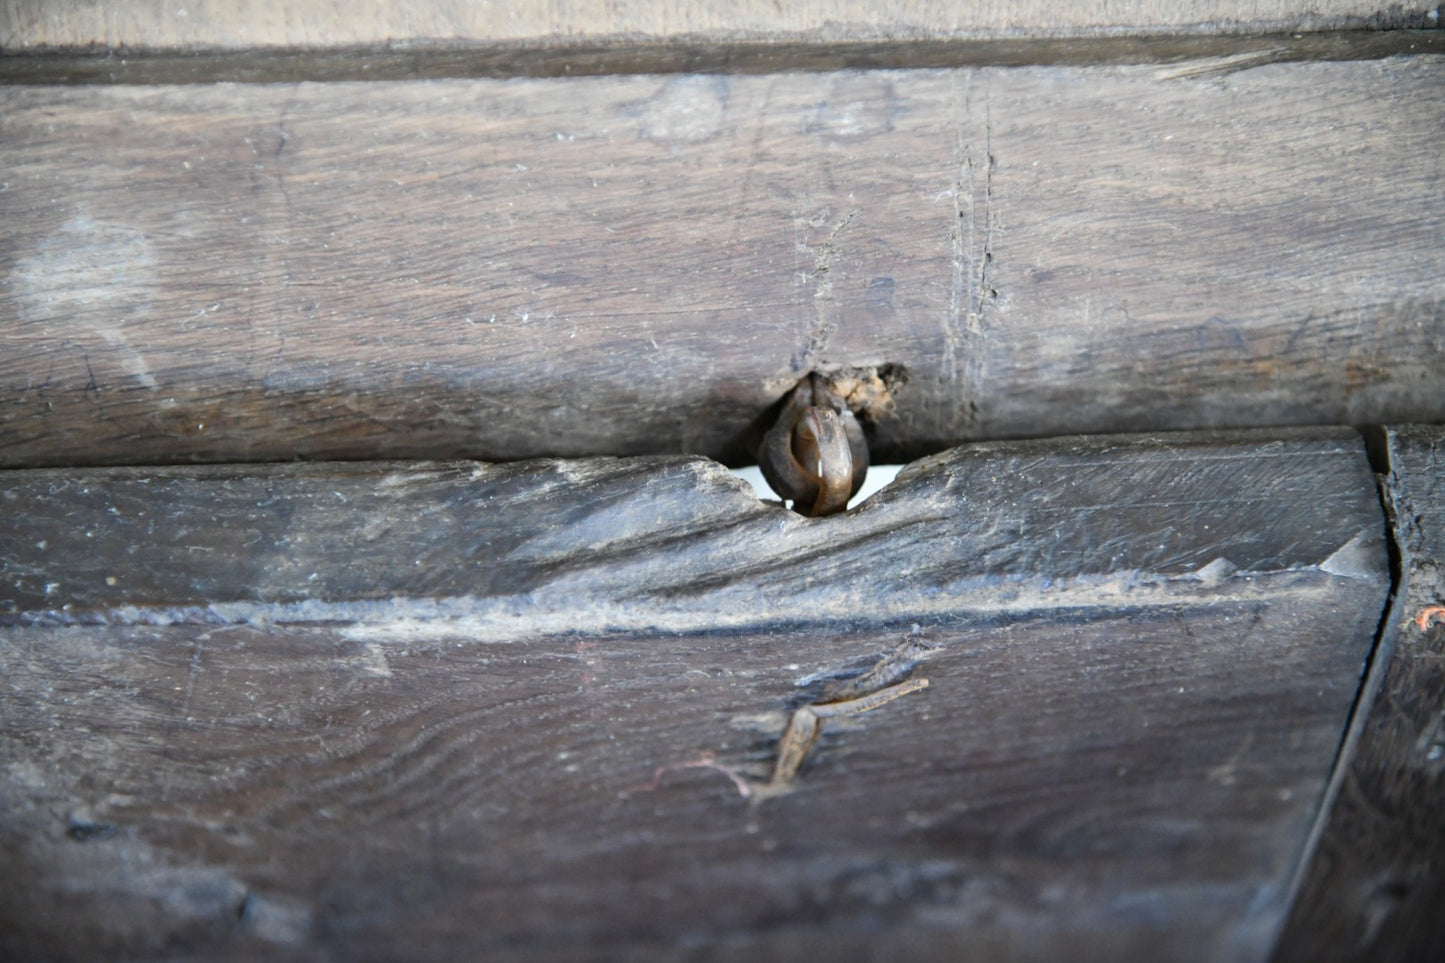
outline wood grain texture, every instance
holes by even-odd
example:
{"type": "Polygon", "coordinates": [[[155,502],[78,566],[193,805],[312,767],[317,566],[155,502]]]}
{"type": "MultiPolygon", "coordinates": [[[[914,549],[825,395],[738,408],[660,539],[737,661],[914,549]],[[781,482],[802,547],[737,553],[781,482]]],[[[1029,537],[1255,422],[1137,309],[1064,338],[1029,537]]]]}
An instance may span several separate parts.
{"type": "Polygon", "coordinates": [[[91,46],[155,48],[315,47],[450,42],[546,41],[649,41],[807,38],[816,41],[1021,35],[1045,37],[1148,32],[1239,33],[1438,25],[1438,5],[1420,0],[1388,5],[1354,0],[1202,0],[1183,5],[1155,0],[1077,0],[1072,3],[904,0],[884,6],[864,0],[693,2],[686,0],[562,0],[545,3],[386,0],[362,5],[342,5],[316,0],[262,0],[240,5],[222,0],[190,0],[180,5],[149,0],[107,5],[75,0],[5,0],[0,5],[0,50],[91,46]]]}
{"type": "Polygon", "coordinates": [[[1097,431],[1445,419],[1445,352],[1441,124],[1445,60],[1422,56],[1381,62],[995,70],[129,88],[2,88],[0,225],[0,465],[394,457],[519,457],[696,452],[741,463],[767,411],[807,370],[896,363],[912,374],[893,417],[875,426],[875,455],[897,460],[969,439],[1097,431]]]}
{"type": "Polygon", "coordinates": [[[1340,431],[1266,438],[1210,435],[981,444],[920,462],[860,509],[812,520],[759,503],[716,466],[698,459],[599,460],[512,465],[326,465],[5,472],[0,498],[19,524],[1,532],[0,867],[25,885],[0,885],[0,952],[29,958],[304,959],[794,959],[803,949],[851,959],[997,957],[1260,959],[1267,952],[1389,587],[1380,509],[1359,438],[1340,431]],[[792,792],[751,806],[718,766],[765,778],[787,711],[890,654],[931,686],[852,720],[829,719],[792,792]]]}
{"type": "Polygon", "coordinates": [[[1445,827],[1439,816],[1445,809],[1445,608],[1445,432],[1438,426],[1390,429],[1386,441],[1390,472],[1386,484],[1399,551],[1400,581],[1371,678],[1372,683],[1340,788],[1282,940],[1276,959],[1405,961],[1445,957],[1445,827]]]}
{"type": "Polygon", "coordinates": [[[647,42],[586,39],[538,43],[388,45],[380,47],[275,48],[220,50],[164,49],[141,52],[94,47],[0,53],[0,85],[278,83],[551,77],[647,74],[759,74],[859,70],[1062,65],[1069,66],[1206,63],[1189,69],[1215,73],[1274,63],[1364,60],[1441,53],[1445,48],[1445,30],[1381,29],[1279,34],[1176,33],[1042,38],[822,40],[817,39],[647,42]]]}

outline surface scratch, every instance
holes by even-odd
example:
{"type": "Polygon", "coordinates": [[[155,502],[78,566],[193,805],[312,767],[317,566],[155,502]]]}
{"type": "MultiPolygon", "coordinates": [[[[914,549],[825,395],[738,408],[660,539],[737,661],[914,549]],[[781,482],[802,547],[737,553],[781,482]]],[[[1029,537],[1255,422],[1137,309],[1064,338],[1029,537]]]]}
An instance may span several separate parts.
{"type": "Polygon", "coordinates": [[[954,188],[955,215],[952,236],[952,276],[948,325],[945,329],[944,369],[954,397],[954,418],[963,432],[972,429],[979,417],[978,405],[973,399],[982,374],[979,346],[983,331],[983,313],[985,304],[996,299],[997,293],[990,285],[989,271],[992,258],[996,218],[993,206],[993,180],[995,161],[993,150],[991,106],[986,87],[982,94],[983,157],[967,139],[966,130],[973,131],[975,107],[970,73],[960,96],[955,82],[954,92],[955,140],[954,148],[956,177],[954,188]]]}
{"type": "MultiPolygon", "coordinates": [[[[967,189],[966,146],[964,139],[964,122],[967,114],[962,105],[968,100],[966,89],[961,102],[956,73],[951,75],[952,123],[954,133],[953,154],[954,183],[951,190],[954,215],[950,231],[951,253],[951,275],[949,309],[944,326],[944,356],[943,369],[950,384],[957,383],[957,354],[962,339],[961,328],[961,308],[966,275],[964,238],[962,232],[962,222],[965,216],[962,198],[967,189]]],[[[971,83],[972,74],[968,74],[965,83],[971,83]]]]}

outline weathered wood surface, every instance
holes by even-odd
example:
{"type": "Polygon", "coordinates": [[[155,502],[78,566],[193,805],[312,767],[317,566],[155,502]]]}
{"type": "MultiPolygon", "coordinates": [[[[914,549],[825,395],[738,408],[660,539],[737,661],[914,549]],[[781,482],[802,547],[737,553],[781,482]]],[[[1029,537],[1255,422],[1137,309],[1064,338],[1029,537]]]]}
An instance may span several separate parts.
{"type": "Polygon", "coordinates": [[[694,35],[653,38],[638,35],[609,37],[582,34],[515,40],[394,41],[367,46],[196,48],[191,46],[155,47],[0,47],[0,84],[179,84],[233,82],[371,81],[464,78],[573,77],[616,74],[739,73],[954,67],[1173,63],[1208,59],[1205,72],[1225,72],[1247,65],[1300,61],[1374,59],[1442,51],[1445,32],[1418,27],[1414,13],[1397,20],[1391,12],[1379,17],[1374,29],[1318,31],[1317,26],[1282,34],[1261,23],[1208,24],[1156,33],[1137,27],[1049,34],[1034,30],[993,34],[936,35],[901,31],[833,29],[770,37],[694,35]]]}
{"type": "Polygon", "coordinates": [[[802,952],[852,959],[1064,958],[1257,959],[1268,953],[1389,586],[1381,512],[1359,438],[1339,431],[1270,438],[1209,435],[978,444],[911,465],[894,486],[847,515],[809,520],[761,503],[714,464],[681,458],[517,464],[333,465],[8,472],[0,476],[3,625],[0,629],[0,953],[26,958],[309,959],[794,959],[802,952]],[[728,776],[765,778],[787,713],[891,654],[895,673],[932,683],[865,716],[829,721],[791,792],[752,805],[728,776]]]}
{"type": "Polygon", "coordinates": [[[465,0],[386,1],[344,6],[323,0],[263,0],[242,4],[220,0],[187,0],[182,4],[152,0],[103,5],[81,0],[3,0],[0,4],[0,50],[79,47],[204,48],[308,47],[521,41],[695,43],[754,38],[772,41],[801,38],[815,42],[1000,36],[1081,36],[1157,32],[1205,34],[1439,26],[1438,5],[1418,0],[1385,6],[1354,0],[1216,0],[1179,4],[1150,1],[1079,0],[1063,4],[1032,0],[1011,3],[1000,0],[898,0],[885,6],[868,0],[826,0],[787,4],[764,0],[638,0],[556,0],[546,3],[469,2],[465,0]]]}
{"type": "Polygon", "coordinates": [[[1445,60],[1428,56],[1375,62],[1086,68],[181,87],[0,88],[0,344],[0,465],[464,456],[487,458],[697,452],[740,463],[764,412],[810,369],[896,364],[912,376],[873,438],[878,458],[897,461],[967,439],[1118,430],[1445,419],[1445,195],[1441,185],[1445,60]]]}
{"type": "Polygon", "coordinates": [[[1244,66],[1319,60],[1367,60],[1441,52],[1445,47],[1445,31],[1393,29],[1279,34],[1167,34],[1040,38],[832,41],[812,39],[682,42],[590,41],[464,45],[389,45],[381,47],[274,48],[200,51],[179,49],[116,52],[109,48],[0,52],[0,84],[148,84],[277,83],[481,78],[578,77],[619,74],[725,74],[982,66],[1173,64],[1202,60],[1188,68],[1203,73],[1226,73],[1244,66]]]}
{"type": "Polygon", "coordinates": [[[1445,430],[1434,426],[1394,429],[1386,436],[1390,472],[1386,488],[1398,538],[1400,579],[1361,714],[1362,725],[1349,746],[1350,756],[1340,789],[1282,941],[1278,959],[1308,961],[1346,960],[1407,961],[1445,958],[1445,758],[1445,538],[1445,430]]]}

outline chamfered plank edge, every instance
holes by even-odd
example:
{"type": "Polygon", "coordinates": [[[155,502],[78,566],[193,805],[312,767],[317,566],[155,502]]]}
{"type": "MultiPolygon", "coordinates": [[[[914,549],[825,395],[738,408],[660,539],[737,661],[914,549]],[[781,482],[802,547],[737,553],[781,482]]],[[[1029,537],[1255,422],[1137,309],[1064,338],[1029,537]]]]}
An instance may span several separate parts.
{"type": "Polygon", "coordinates": [[[11,471],[0,474],[0,500],[13,519],[0,541],[6,571],[0,619],[9,624],[121,624],[356,623],[350,634],[379,642],[438,632],[478,640],[573,631],[582,612],[595,630],[690,632],[754,627],[810,615],[818,621],[860,618],[859,591],[876,593],[867,617],[883,622],[925,612],[1014,619],[1039,610],[1065,610],[1101,596],[1146,609],[1198,598],[1241,600],[1280,584],[1292,592],[1331,578],[1387,578],[1383,533],[1362,442],[1352,430],[1212,433],[1067,439],[970,445],[914,463],[865,504],[832,519],[807,519],[757,500],[746,485],[711,461],[678,457],[480,464],[336,464],[11,471]],[[1308,495],[1319,514],[1303,519],[1290,500],[1308,495]]]}

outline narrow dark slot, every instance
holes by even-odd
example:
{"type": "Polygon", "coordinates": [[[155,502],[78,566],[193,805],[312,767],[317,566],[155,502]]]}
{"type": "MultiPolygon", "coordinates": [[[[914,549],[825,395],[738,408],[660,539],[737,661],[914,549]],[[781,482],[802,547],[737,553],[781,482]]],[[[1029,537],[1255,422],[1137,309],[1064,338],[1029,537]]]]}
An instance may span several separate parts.
{"type": "Polygon", "coordinates": [[[1381,502],[1385,524],[1385,542],[1389,556],[1390,592],[1379,622],[1372,647],[1361,674],[1361,681],[1309,834],[1296,862],[1282,919],[1282,931],[1287,926],[1320,840],[1324,832],[1355,754],[1356,749],[1393,656],[1401,617],[1400,608],[1405,592],[1401,549],[1397,537],[1396,516],[1388,485],[1391,468],[1387,430],[1382,426],[1361,426],[1360,430],[1381,502]]]}

